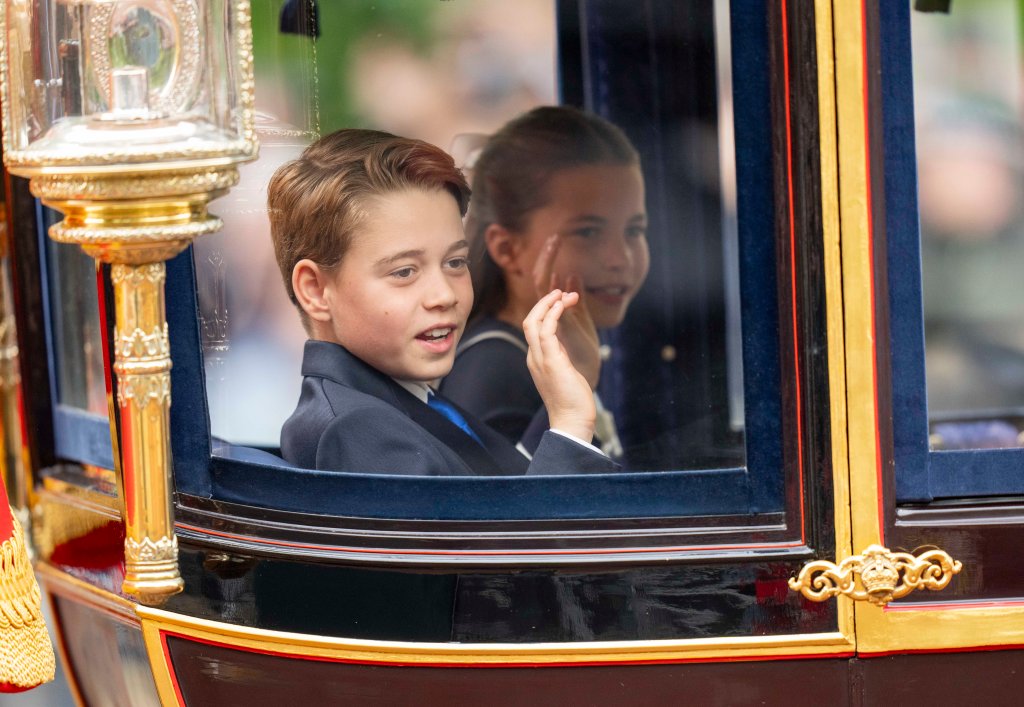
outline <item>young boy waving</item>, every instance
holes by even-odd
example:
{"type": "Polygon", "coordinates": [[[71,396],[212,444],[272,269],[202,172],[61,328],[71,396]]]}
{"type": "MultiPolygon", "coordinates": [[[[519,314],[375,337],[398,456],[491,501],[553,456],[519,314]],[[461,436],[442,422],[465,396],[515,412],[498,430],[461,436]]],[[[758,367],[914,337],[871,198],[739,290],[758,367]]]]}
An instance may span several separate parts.
{"type": "Polygon", "coordinates": [[[310,337],[304,350],[302,391],[297,408],[282,429],[282,455],[299,467],[351,472],[422,475],[492,475],[610,473],[619,467],[591,445],[596,410],[589,384],[572,365],[557,336],[558,321],[565,309],[576,305],[579,295],[555,290],[540,300],[524,321],[530,371],[545,404],[550,424],[531,460],[496,433],[433,392],[430,384],[448,374],[472,304],[473,294],[462,222],[468,203],[470,189],[449,155],[429,144],[376,131],[350,129],[326,135],[276,172],[267,189],[272,238],[285,285],[310,337]]]}

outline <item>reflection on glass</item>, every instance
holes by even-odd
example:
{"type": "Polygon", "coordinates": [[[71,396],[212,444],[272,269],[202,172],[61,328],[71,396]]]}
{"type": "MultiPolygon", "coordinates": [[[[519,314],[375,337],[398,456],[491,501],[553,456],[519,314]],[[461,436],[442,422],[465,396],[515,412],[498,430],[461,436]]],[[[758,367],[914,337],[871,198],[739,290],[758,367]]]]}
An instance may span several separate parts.
{"type": "MultiPolygon", "coordinates": [[[[422,139],[448,149],[469,173],[488,137],[511,119],[541,105],[573,104],[598,114],[625,132],[639,153],[645,185],[651,270],[623,320],[600,332],[604,361],[599,394],[612,413],[630,470],[697,469],[742,466],[745,461],[727,0],[656,4],[650,7],[628,2],[556,3],[554,0],[318,4],[317,26],[281,10],[280,3],[258,0],[252,4],[261,160],[242,169],[242,185],[216,204],[214,211],[225,220],[224,232],[197,240],[194,251],[213,436],[234,444],[276,448],[281,424],[296,407],[304,336],[295,308],[288,302],[273,255],[265,207],[266,184],[277,166],[294,157],[317,134],[344,127],[368,127],[422,139]]],[[[301,11],[302,3],[286,3],[287,12],[301,11]]]]}
{"type": "Polygon", "coordinates": [[[107,410],[102,344],[98,306],[96,270],[95,262],[76,246],[58,243],[47,239],[51,313],[53,320],[53,347],[56,364],[57,389],[56,398],[59,403],[100,415],[106,420],[107,410]]]}
{"type": "Polygon", "coordinates": [[[1024,259],[1024,205],[1022,146],[1022,85],[1021,4],[1015,0],[993,0],[985,2],[952,2],[950,13],[913,13],[914,74],[926,351],[926,373],[932,449],[1018,447],[1024,442],[1024,351],[1024,283],[1020,266],[1024,259]]]}

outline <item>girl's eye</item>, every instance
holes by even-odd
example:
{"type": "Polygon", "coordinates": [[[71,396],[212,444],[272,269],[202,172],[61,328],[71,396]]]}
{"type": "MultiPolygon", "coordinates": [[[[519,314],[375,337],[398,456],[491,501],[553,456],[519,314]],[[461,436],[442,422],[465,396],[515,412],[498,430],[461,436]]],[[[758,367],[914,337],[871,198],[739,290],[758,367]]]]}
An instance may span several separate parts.
{"type": "Polygon", "coordinates": [[[600,233],[600,229],[596,227],[581,227],[571,231],[570,234],[571,235],[586,239],[597,237],[600,233]]]}
{"type": "Polygon", "coordinates": [[[406,279],[411,278],[414,273],[414,268],[410,267],[405,267],[391,272],[390,276],[396,279],[406,279]]]}
{"type": "Polygon", "coordinates": [[[448,267],[454,270],[458,270],[465,269],[468,265],[468,259],[463,256],[448,259],[447,263],[448,267]]]}
{"type": "Polygon", "coordinates": [[[646,235],[646,226],[634,226],[627,228],[626,233],[627,237],[632,238],[638,238],[642,237],[646,235]]]}

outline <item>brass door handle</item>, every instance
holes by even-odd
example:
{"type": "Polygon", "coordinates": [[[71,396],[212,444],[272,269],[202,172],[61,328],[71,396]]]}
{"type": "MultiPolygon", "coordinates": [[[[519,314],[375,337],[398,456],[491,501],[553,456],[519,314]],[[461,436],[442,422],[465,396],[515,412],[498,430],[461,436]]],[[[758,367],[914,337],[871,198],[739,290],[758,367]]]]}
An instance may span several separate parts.
{"type": "Polygon", "coordinates": [[[812,601],[824,601],[841,593],[856,601],[866,601],[882,606],[894,599],[902,598],[916,589],[941,590],[949,584],[953,576],[961,571],[963,563],[952,559],[948,553],[938,549],[928,550],[917,556],[910,553],[892,551],[879,545],[871,545],[862,554],[845,558],[838,565],[824,560],[810,561],[801,570],[798,576],[789,580],[789,587],[812,601]]]}

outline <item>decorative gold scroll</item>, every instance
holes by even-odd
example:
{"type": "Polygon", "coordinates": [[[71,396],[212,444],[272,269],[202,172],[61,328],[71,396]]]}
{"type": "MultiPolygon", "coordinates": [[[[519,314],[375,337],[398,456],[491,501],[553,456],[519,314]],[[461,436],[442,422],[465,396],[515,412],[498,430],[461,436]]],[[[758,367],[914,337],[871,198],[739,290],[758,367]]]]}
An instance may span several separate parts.
{"type": "Polygon", "coordinates": [[[879,545],[871,545],[861,554],[843,559],[838,565],[824,560],[813,561],[804,566],[798,576],[789,580],[789,587],[811,600],[820,602],[841,594],[849,597],[855,601],[866,601],[882,606],[895,599],[901,598],[918,589],[941,590],[949,584],[953,576],[962,570],[962,562],[953,560],[945,551],[933,549],[916,556],[906,552],[893,552],[879,545]]]}

